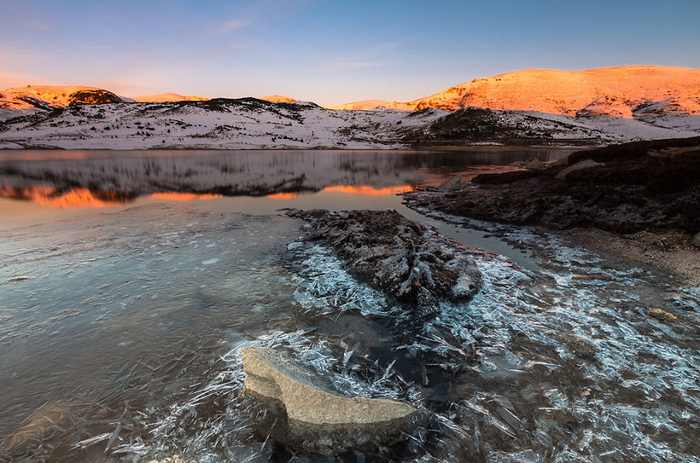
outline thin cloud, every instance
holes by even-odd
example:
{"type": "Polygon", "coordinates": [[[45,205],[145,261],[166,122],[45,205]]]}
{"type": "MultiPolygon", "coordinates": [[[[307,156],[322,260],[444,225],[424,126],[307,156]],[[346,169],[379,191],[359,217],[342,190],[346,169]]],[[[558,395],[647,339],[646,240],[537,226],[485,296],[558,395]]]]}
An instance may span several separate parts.
{"type": "Polygon", "coordinates": [[[245,28],[249,26],[250,22],[245,20],[237,19],[230,19],[223,22],[220,29],[223,32],[228,32],[237,31],[245,28]]]}
{"type": "Polygon", "coordinates": [[[402,45],[398,42],[381,42],[362,50],[344,56],[332,58],[327,61],[332,69],[351,71],[373,69],[384,67],[392,60],[396,50],[402,45]]]}
{"type": "Polygon", "coordinates": [[[384,66],[384,63],[376,60],[350,59],[344,58],[338,58],[332,61],[332,67],[337,69],[344,70],[359,70],[376,68],[384,66]]]}
{"type": "Polygon", "coordinates": [[[26,22],[26,27],[36,32],[50,32],[53,28],[49,23],[38,19],[34,19],[26,22]]]}
{"type": "Polygon", "coordinates": [[[238,51],[249,50],[253,47],[250,43],[231,43],[228,45],[228,49],[238,51]]]}

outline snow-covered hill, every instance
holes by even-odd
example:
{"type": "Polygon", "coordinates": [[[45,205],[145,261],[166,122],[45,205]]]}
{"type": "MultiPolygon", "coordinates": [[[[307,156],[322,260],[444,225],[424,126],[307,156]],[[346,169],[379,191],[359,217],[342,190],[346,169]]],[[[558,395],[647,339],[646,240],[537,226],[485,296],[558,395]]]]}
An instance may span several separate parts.
{"type": "Polygon", "coordinates": [[[423,128],[419,128],[407,137],[407,141],[411,139],[420,144],[461,144],[466,140],[471,143],[494,142],[505,144],[585,144],[626,142],[633,140],[679,138],[696,137],[700,131],[700,117],[679,117],[665,116],[644,121],[636,119],[603,116],[593,117],[575,117],[530,111],[511,111],[468,108],[450,113],[423,128]]]}
{"type": "Polygon", "coordinates": [[[14,110],[0,122],[0,148],[129,149],[176,148],[241,149],[276,148],[394,148],[416,144],[459,144],[480,142],[525,143],[593,144],[643,139],[687,137],[694,136],[700,131],[700,117],[658,116],[651,107],[644,115],[649,120],[603,117],[575,117],[520,111],[463,110],[451,113],[441,110],[428,109],[411,113],[396,110],[354,111],[324,109],[312,103],[273,103],[252,98],[246,98],[166,103],[149,103],[127,102],[92,105],[72,105],[65,108],[14,110]]]}
{"type": "Polygon", "coordinates": [[[362,148],[395,147],[401,145],[404,132],[428,125],[444,115],[445,111],[431,110],[416,115],[395,111],[381,111],[353,112],[328,110],[311,103],[298,104],[272,103],[252,98],[245,98],[156,104],[128,102],[98,105],[81,105],[50,111],[43,111],[7,120],[0,125],[0,147],[10,148],[39,146],[71,149],[90,148],[120,148],[124,149],[159,148],[219,148],[223,149],[332,147],[345,148],[362,148]]]}

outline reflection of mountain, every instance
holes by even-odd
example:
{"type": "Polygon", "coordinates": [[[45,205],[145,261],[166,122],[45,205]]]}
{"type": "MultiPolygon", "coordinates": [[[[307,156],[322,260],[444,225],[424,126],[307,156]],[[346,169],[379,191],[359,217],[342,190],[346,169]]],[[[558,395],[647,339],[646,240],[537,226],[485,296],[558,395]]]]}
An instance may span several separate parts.
{"type": "Polygon", "coordinates": [[[15,199],[26,200],[42,205],[63,208],[71,208],[75,207],[88,208],[101,208],[125,202],[127,199],[114,194],[110,195],[103,192],[96,194],[86,188],[73,188],[62,191],[48,185],[31,185],[33,186],[19,187],[0,186],[0,197],[15,199]]]}
{"type": "Polygon", "coordinates": [[[331,185],[323,188],[323,192],[349,194],[363,196],[384,196],[395,195],[411,191],[414,189],[409,185],[398,185],[386,187],[374,187],[366,185],[331,185]]]}
{"type": "Polygon", "coordinates": [[[409,152],[293,151],[198,152],[191,155],[185,152],[155,153],[106,153],[72,152],[29,152],[0,162],[0,197],[25,200],[61,207],[83,206],[104,207],[110,204],[126,202],[145,195],[161,200],[194,200],[211,199],[221,196],[270,196],[288,200],[292,194],[321,191],[380,196],[404,192],[436,175],[461,170],[472,164],[501,164],[531,158],[548,159],[548,151],[521,151],[485,150],[480,152],[464,153],[409,152]]]}
{"type": "MultiPolygon", "coordinates": [[[[0,186],[0,198],[4,198],[30,201],[40,205],[61,208],[99,208],[112,207],[127,203],[136,197],[128,196],[115,192],[108,192],[100,190],[94,192],[87,188],[76,187],[63,190],[47,185],[40,184],[29,186],[16,186],[12,187],[6,186],[0,186]]],[[[160,192],[147,195],[151,200],[185,202],[218,199],[221,195],[211,194],[183,193],[174,192],[160,192]]]]}

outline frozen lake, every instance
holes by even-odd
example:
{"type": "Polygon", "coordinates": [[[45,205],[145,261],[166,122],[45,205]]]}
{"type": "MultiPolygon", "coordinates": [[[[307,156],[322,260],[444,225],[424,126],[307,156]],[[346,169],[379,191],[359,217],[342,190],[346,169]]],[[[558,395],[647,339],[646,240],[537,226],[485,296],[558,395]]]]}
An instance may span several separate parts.
{"type": "MultiPolygon", "coordinates": [[[[361,393],[413,400],[439,417],[420,449],[397,449],[397,459],[419,462],[448,461],[528,462],[549,461],[700,461],[697,417],[700,411],[699,323],[700,289],[682,288],[665,276],[634,268],[619,268],[548,233],[431,218],[403,206],[400,194],[421,186],[436,185],[519,161],[554,160],[566,152],[486,147],[469,152],[309,151],[170,151],[116,152],[84,151],[0,151],[0,432],[9,461],[141,461],[180,455],[187,461],[288,461],[290,456],[245,438],[244,411],[235,408],[241,370],[235,351],[246,342],[285,347],[300,356],[320,355],[320,374],[338,375],[334,347],[349,346],[386,368],[403,347],[391,343],[382,314],[363,315],[363,306],[377,297],[362,282],[354,281],[324,248],[295,252],[288,245],[300,239],[299,222],[282,214],[283,208],[321,209],[395,209],[408,218],[432,226],[453,240],[488,251],[478,263],[487,284],[467,306],[444,306],[440,320],[460,344],[477,346],[479,360],[426,386],[418,384],[398,390],[369,378],[352,378],[361,393]],[[684,314],[671,322],[648,317],[649,308],[674,306],[684,314]]],[[[408,384],[419,383],[412,368],[399,365],[394,373],[408,384]]],[[[439,344],[416,340],[415,349],[440,350],[439,344]]],[[[348,455],[343,461],[365,461],[363,455],[348,455]]]]}

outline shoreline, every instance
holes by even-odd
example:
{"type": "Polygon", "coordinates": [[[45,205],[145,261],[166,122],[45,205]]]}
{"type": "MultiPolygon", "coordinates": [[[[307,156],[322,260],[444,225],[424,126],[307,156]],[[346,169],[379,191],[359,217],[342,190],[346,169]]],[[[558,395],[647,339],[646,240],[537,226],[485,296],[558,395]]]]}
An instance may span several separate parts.
{"type": "Polygon", "coordinates": [[[700,286],[700,181],[700,136],[686,139],[675,139],[635,142],[577,151],[563,160],[536,165],[517,166],[501,172],[488,172],[440,187],[407,193],[404,198],[417,207],[448,214],[496,223],[541,227],[569,238],[575,243],[626,265],[639,265],[671,274],[678,280],[693,286],[700,286]]]}
{"type": "Polygon", "coordinates": [[[344,147],[322,146],[298,147],[299,146],[265,148],[261,147],[251,148],[215,148],[180,146],[162,146],[147,148],[64,148],[56,146],[46,146],[11,148],[0,147],[0,152],[45,151],[98,151],[102,152],[117,151],[121,152],[132,151],[336,151],[359,152],[382,151],[387,152],[394,151],[403,153],[408,152],[468,152],[476,150],[488,151],[492,150],[505,151],[528,150],[539,150],[546,149],[551,150],[574,151],[582,147],[593,148],[607,145],[594,143],[582,145],[560,144],[488,144],[473,143],[475,144],[453,145],[398,145],[391,147],[382,147],[348,148],[344,147]]]}
{"type": "Polygon", "coordinates": [[[594,228],[577,228],[557,232],[578,245],[601,255],[610,260],[627,265],[637,265],[663,273],[667,273],[680,283],[689,286],[700,287],[700,248],[692,244],[692,235],[686,232],[674,230],[664,231],[643,231],[627,235],[618,234],[594,228]]]}

